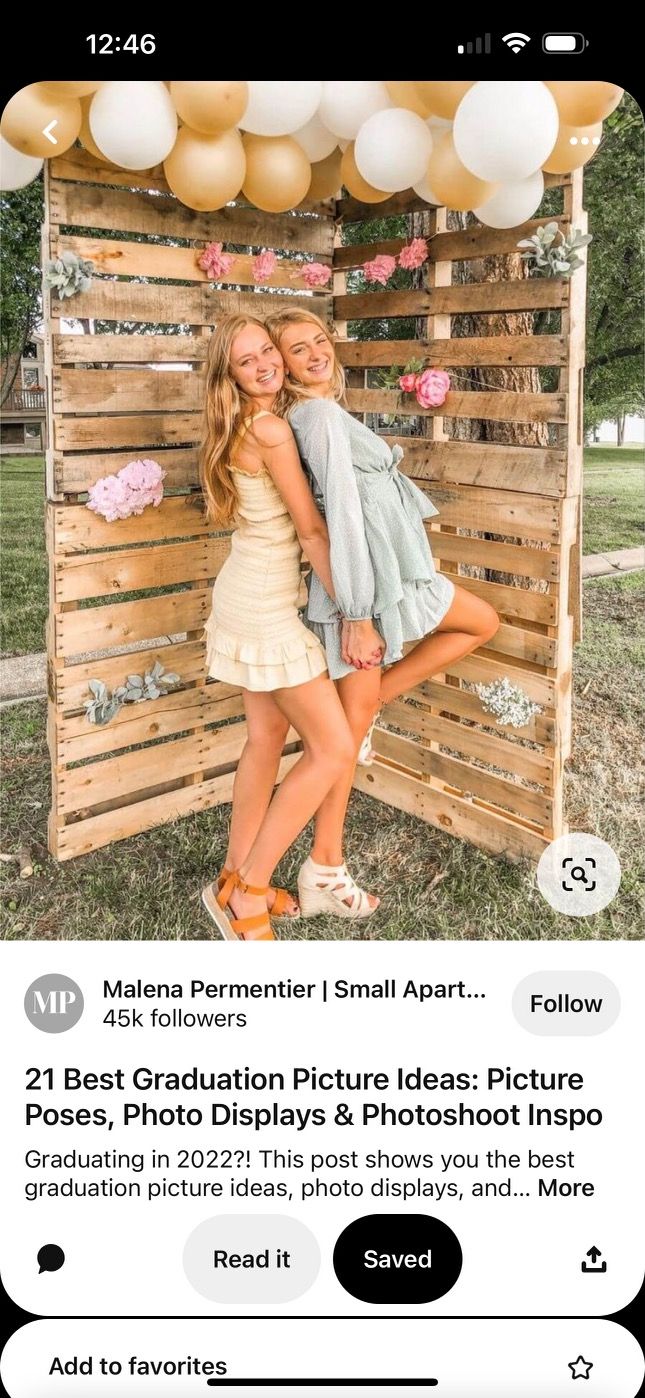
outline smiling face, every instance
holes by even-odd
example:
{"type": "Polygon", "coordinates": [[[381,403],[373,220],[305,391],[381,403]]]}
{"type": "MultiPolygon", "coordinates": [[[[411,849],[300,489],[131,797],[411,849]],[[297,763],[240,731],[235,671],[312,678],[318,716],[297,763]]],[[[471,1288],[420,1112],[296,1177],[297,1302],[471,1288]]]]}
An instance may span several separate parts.
{"type": "Polygon", "coordinates": [[[280,336],[280,347],[286,368],[291,378],[311,389],[320,389],[324,394],[330,386],[334,373],[335,362],[333,345],[324,331],[313,322],[302,321],[294,324],[286,324],[280,336]]]}
{"type": "Polygon", "coordinates": [[[230,371],[243,394],[250,398],[271,400],[281,388],[284,380],[285,373],[282,355],[263,328],[255,324],[247,324],[232,341],[230,356],[230,371]]]}

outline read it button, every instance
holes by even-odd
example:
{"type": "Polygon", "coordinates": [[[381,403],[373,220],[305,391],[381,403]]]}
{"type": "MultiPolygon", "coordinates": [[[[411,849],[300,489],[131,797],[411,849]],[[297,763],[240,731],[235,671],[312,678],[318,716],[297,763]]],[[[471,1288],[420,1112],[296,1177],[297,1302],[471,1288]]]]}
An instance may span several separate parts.
{"type": "Polygon", "coordinates": [[[425,1304],[446,1294],[456,1283],[462,1268],[462,1251],[456,1235],[442,1220],[423,1214],[371,1214],[353,1221],[338,1238],[334,1248],[333,1265],[338,1280],[345,1290],[358,1299],[375,1305],[394,1304],[425,1304]]]}

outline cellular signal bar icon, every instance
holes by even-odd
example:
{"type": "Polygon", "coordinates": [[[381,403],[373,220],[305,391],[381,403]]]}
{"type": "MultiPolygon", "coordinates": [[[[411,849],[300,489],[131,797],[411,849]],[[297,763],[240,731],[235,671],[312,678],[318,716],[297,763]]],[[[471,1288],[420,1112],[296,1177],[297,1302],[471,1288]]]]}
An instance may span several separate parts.
{"type": "Polygon", "coordinates": [[[470,55],[474,54],[481,55],[482,53],[487,54],[491,54],[491,34],[487,33],[483,37],[478,37],[473,41],[469,41],[465,44],[459,44],[457,48],[457,53],[470,55]]]}

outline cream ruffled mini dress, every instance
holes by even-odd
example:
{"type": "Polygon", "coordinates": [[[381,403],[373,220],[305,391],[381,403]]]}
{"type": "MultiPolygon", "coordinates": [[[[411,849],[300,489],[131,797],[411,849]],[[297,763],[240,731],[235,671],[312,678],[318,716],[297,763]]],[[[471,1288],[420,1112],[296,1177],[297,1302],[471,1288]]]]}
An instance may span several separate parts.
{"type": "MultiPolygon", "coordinates": [[[[326,672],[327,662],[321,641],[299,618],[301,583],[301,547],[290,515],[268,472],[263,468],[256,474],[243,471],[232,464],[239,496],[238,517],[240,522],[232,536],[230,553],[214,584],[211,614],[205,629],[207,673],[213,678],[254,691],[266,692],[302,684],[326,672]]],[[[246,419],[243,427],[248,428],[253,418],[246,419]]]]}

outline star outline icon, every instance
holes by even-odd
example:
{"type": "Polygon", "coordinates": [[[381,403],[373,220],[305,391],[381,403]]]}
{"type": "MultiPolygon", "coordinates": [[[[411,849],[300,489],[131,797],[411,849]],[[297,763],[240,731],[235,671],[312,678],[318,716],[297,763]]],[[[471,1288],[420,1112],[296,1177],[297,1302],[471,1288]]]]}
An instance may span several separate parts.
{"type": "Polygon", "coordinates": [[[569,1362],[568,1366],[571,1371],[571,1375],[573,1380],[580,1378],[588,1381],[592,1367],[593,1369],[593,1362],[585,1360],[581,1353],[576,1360],[569,1362]]]}

